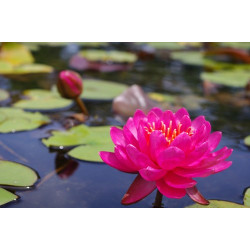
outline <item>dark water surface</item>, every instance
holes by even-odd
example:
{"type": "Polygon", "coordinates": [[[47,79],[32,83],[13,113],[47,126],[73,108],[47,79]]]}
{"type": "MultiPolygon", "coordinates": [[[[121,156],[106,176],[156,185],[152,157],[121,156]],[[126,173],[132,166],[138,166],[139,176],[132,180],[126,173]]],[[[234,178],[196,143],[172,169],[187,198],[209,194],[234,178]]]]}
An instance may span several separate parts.
{"type": "MultiPolygon", "coordinates": [[[[147,92],[151,91],[190,96],[189,104],[191,108],[200,99],[200,104],[189,110],[192,117],[205,114],[207,120],[211,122],[213,131],[221,130],[223,135],[219,148],[226,146],[235,149],[229,160],[234,161],[230,168],[218,174],[198,179],[198,188],[207,199],[219,199],[242,203],[244,189],[250,186],[250,149],[243,145],[243,138],[250,133],[250,107],[237,107],[205,98],[203,93],[202,84],[199,75],[202,69],[198,67],[185,67],[178,63],[163,59],[156,58],[148,61],[138,61],[131,71],[123,72],[108,73],[86,72],[81,74],[85,77],[90,77],[121,82],[129,85],[136,84],[141,85],[147,92]]],[[[81,161],[71,160],[71,167],[68,171],[57,174],[53,171],[71,159],[65,159],[63,154],[58,151],[51,151],[41,143],[40,138],[48,135],[47,131],[61,127],[60,120],[54,119],[54,123],[36,130],[11,134],[0,134],[0,141],[13,150],[15,154],[0,145],[0,154],[4,159],[14,161],[28,165],[37,171],[41,178],[34,189],[23,191],[17,190],[16,193],[22,197],[18,201],[9,203],[3,207],[103,207],[125,207],[119,202],[135,177],[135,175],[120,172],[102,163],[93,163],[81,161]],[[49,178],[43,182],[43,178],[49,174],[49,178]]],[[[12,94],[12,100],[19,99],[22,90],[32,88],[42,88],[49,89],[56,81],[56,73],[48,76],[35,76],[19,79],[12,79],[0,78],[0,87],[10,90],[12,94]]],[[[67,68],[67,63],[70,56],[79,48],[75,45],[70,45],[66,47],[43,47],[34,54],[37,63],[44,63],[54,66],[57,72],[67,68]]],[[[118,124],[111,110],[111,103],[102,104],[94,103],[86,103],[92,116],[98,116],[98,124],[118,124]]],[[[172,199],[163,198],[164,207],[184,207],[193,203],[188,196],[180,200],[172,199]]],[[[143,200],[127,207],[153,207],[156,191],[143,200]]],[[[231,90],[222,88],[221,92],[235,93],[231,90]]],[[[96,121],[90,120],[90,125],[95,125],[96,121]]],[[[77,107],[73,106],[70,110],[77,111],[77,107]]],[[[123,45],[113,45],[121,49],[123,45]]]]}

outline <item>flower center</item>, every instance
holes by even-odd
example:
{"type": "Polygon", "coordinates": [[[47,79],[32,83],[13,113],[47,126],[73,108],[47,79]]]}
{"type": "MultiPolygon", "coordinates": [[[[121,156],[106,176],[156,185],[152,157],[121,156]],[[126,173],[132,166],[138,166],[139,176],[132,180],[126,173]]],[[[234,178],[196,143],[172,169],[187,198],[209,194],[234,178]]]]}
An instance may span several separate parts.
{"type": "Polygon", "coordinates": [[[162,133],[166,139],[169,145],[170,145],[173,140],[181,133],[184,132],[191,136],[193,135],[192,128],[190,127],[188,127],[186,131],[181,131],[182,124],[180,123],[179,122],[176,129],[173,129],[172,126],[172,122],[171,120],[167,129],[166,124],[163,123],[163,121],[161,121],[160,128],[157,129],[155,123],[156,122],[152,122],[152,124],[148,123],[147,126],[144,127],[147,134],[149,135],[154,131],[158,131],[162,132],[162,133]]]}

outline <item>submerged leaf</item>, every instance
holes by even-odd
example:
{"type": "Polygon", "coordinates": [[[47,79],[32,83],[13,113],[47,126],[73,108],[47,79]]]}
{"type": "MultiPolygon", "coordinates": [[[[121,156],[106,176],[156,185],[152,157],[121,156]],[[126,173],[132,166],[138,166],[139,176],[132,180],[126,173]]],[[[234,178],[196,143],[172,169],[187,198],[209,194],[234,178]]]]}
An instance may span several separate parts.
{"type": "Polygon", "coordinates": [[[227,71],[209,72],[205,72],[201,74],[201,79],[205,81],[209,81],[210,82],[219,84],[231,87],[245,87],[250,79],[250,71],[244,71],[236,70],[234,71],[227,71]]]}
{"type": "Polygon", "coordinates": [[[0,160],[0,185],[8,186],[23,187],[29,187],[34,185],[38,178],[38,176],[35,171],[28,167],[18,163],[12,162],[10,161],[0,160]]]}
{"type": "Polygon", "coordinates": [[[6,133],[20,131],[28,130],[32,130],[37,128],[41,126],[41,125],[48,124],[50,121],[48,117],[41,114],[37,112],[36,113],[26,112],[22,110],[14,108],[0,108],[0,133],[6,133]]]}
{"type": "Polygon", "coordinates": [[[21,108],[29,110],[47,111],[51,111],[60,109],[64,109],[70,107],[73,103],[73,101],[61,97],[57,92],[53,91],[43,90],[38,89],[34,89],[32,90],[28,90],[24,91],[24,95],[30,99],[21,100],[17,102],[13,105],[14,107],[21,108]]]}
{"type": "Polygon", "coordinates": [[[18,196],[2,188],[0,188],[0,206],[1,206],[12,201],[15,201],[18,197],[18,196]]]}

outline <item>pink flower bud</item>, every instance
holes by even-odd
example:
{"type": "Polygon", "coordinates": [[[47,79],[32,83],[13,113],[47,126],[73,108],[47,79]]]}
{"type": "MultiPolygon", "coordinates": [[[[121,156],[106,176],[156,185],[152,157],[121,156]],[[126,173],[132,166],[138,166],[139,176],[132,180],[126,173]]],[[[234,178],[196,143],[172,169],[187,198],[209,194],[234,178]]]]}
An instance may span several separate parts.
{"type": "Polygon", "coordinates": [[[60,72],[58,80],[57,85],[58,90],[62,97],[70,99],[74,99],[81,95],[81,94],[83,90],[83,84],[81,76],[77,73],[73,71],[69,70],[65,70],[60,72]]]}

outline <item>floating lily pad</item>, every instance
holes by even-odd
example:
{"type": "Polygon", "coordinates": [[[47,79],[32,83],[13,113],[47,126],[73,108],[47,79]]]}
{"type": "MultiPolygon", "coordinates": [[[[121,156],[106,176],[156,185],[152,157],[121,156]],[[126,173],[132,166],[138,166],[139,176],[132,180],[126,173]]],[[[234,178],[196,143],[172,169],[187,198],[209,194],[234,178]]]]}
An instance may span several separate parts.
{"type": "Polygon", "coordinates": [[[7,100],[10,96],[8,92],[2,89],[0,89],[0,102],[7,100]]]}
{"type": "Polygon", "coordinates": [[[28,167],[21,164],[9,161],[1,160],[0,161],[0,185],[6,186],[25,187],[29,187],[34,185],[38,178],[38,176],[35,171],[28,167]]]}
{"type": "Polygon", "coordinates": [[[99,162],[103,162],[100,157],[99,154],[100,151],[113,151],[114,149],[114,144],[112,143],[108,143],[110,144],[93,145],[79,146],[71,150],[68,154],[70,156],[79,160],[92,161],[99,162]]]}
{"type": "Polygon", "coordinates": [[[128,88],[128,86],[124,84],[114,82],[99,80],[89,79],[85,79],[87,80],[83,80],[84,85],[84,89],[81,98],[88,100],[111,100],[122,93],[123,92],[128,88]]]}
{"type": "Polygon", "coordinates": [[[28,99],[18,101],[12,106],[19,108],[30,110],[45,111],[54,111],[60,109],[64,109],[70,107],[73,103],[73,101],[68,99],[63,98],[55,91],[51,91],[38,89],[34,89],[32,90],[28,90],[24,91],[24,94],[28,99]]]}
{"type": "Polygon", "coordinates": [[[0,188],[0,206],[1,206],[12,201],[16,201],[14,200],[18,199],[18,196],[2,188],[0,188]]]}
{"type": "Polygon", "coordinates": [[[182,43],[174,42],[147,42],[146,44],[150,46],[151,47],[152,47],[157,50],[177,50],[185,48],[185,45],[180,44],[182,43]]]}
{"type": "Polygon", "coordinates": [[[248,146],[250,146],[250,135],[248,136],[244,139],[244,143],[248,146]]]}
{"type": "Polygon", "coordinates": [[[126,63],[133,63],[137,60],[137,56],[134,54],[129,52],[119,51],[115,51],[97,50],[84,50],[79,52],[79,55],[89,61],[93,61],[95,62],[99,61],[104,62],[126,63]]]}
{"type": "Polygon", "coordinates": [[[173,60],[177,60],[183,63],[188,65],[203,66],[204,64],[203,53],[199,51],[180,51],[176,52],[172,52],[171,55],[170,55],[173,60]]]}
{"type": "Polygon", "coordinates": [[[26,112],[22,110],[14,108],[0,108],[0,133],[6,133],[19,131],[32,130],[50,122],[49,118],[37,112],[36,113],[26,112]]]}
{"type": "Polygon", "coordinates": [[[22,44],[18,43],[6,42],[8,43],[3,43],[1,44],[0,55],[0,60],[3,61],[7,62],[14,66],[15,66],[23,64],[29,64],[34,62],[34,59],[32,55],[28,49],[27,48],[27,47],[22,44]]]}
{"type": "Polygon", "coordinates": [[[176,97],[172,95],[164,94],[153,92],[149,93],[148,92],[148,96],[155,101],[160,102],[164,102],[175,103],[176,101],[176,97]]]}
{"type": "Polygon", "coordinates": [[[219,200],[209,200],[210,204],[208,205],[201,205],[196,203],[192,205],[188,206],[188,208],[249,208],[250,206],[250,188],[248,188],[245,193],[244,196],[244,204],[240,204],[232,202],[219,200]]]}
{"type": "Polygon", "coordinates": [[[217,72],[205,72],[201,74],[201,79],[205,81],[210,81],[210,82],[228,86],[231,87],[245,87],[248,82],[250,79],[250,71],[219,71],[217,72]]]}
{"type": "Polygon", "coordinates": [[[42,142],[48,147],[68,147],[82,145],[75,148],[69,152],[69,155],[77,159],[91,161],[101,162],[99,155],[99,151],[103,150],[111,151],[114,147],[110,137],[110,126],[88,127],[84,125],[80,125],[70,129],[67,131],[52,131],[52,136],[47,139],[43,139],[42,142]]]}

